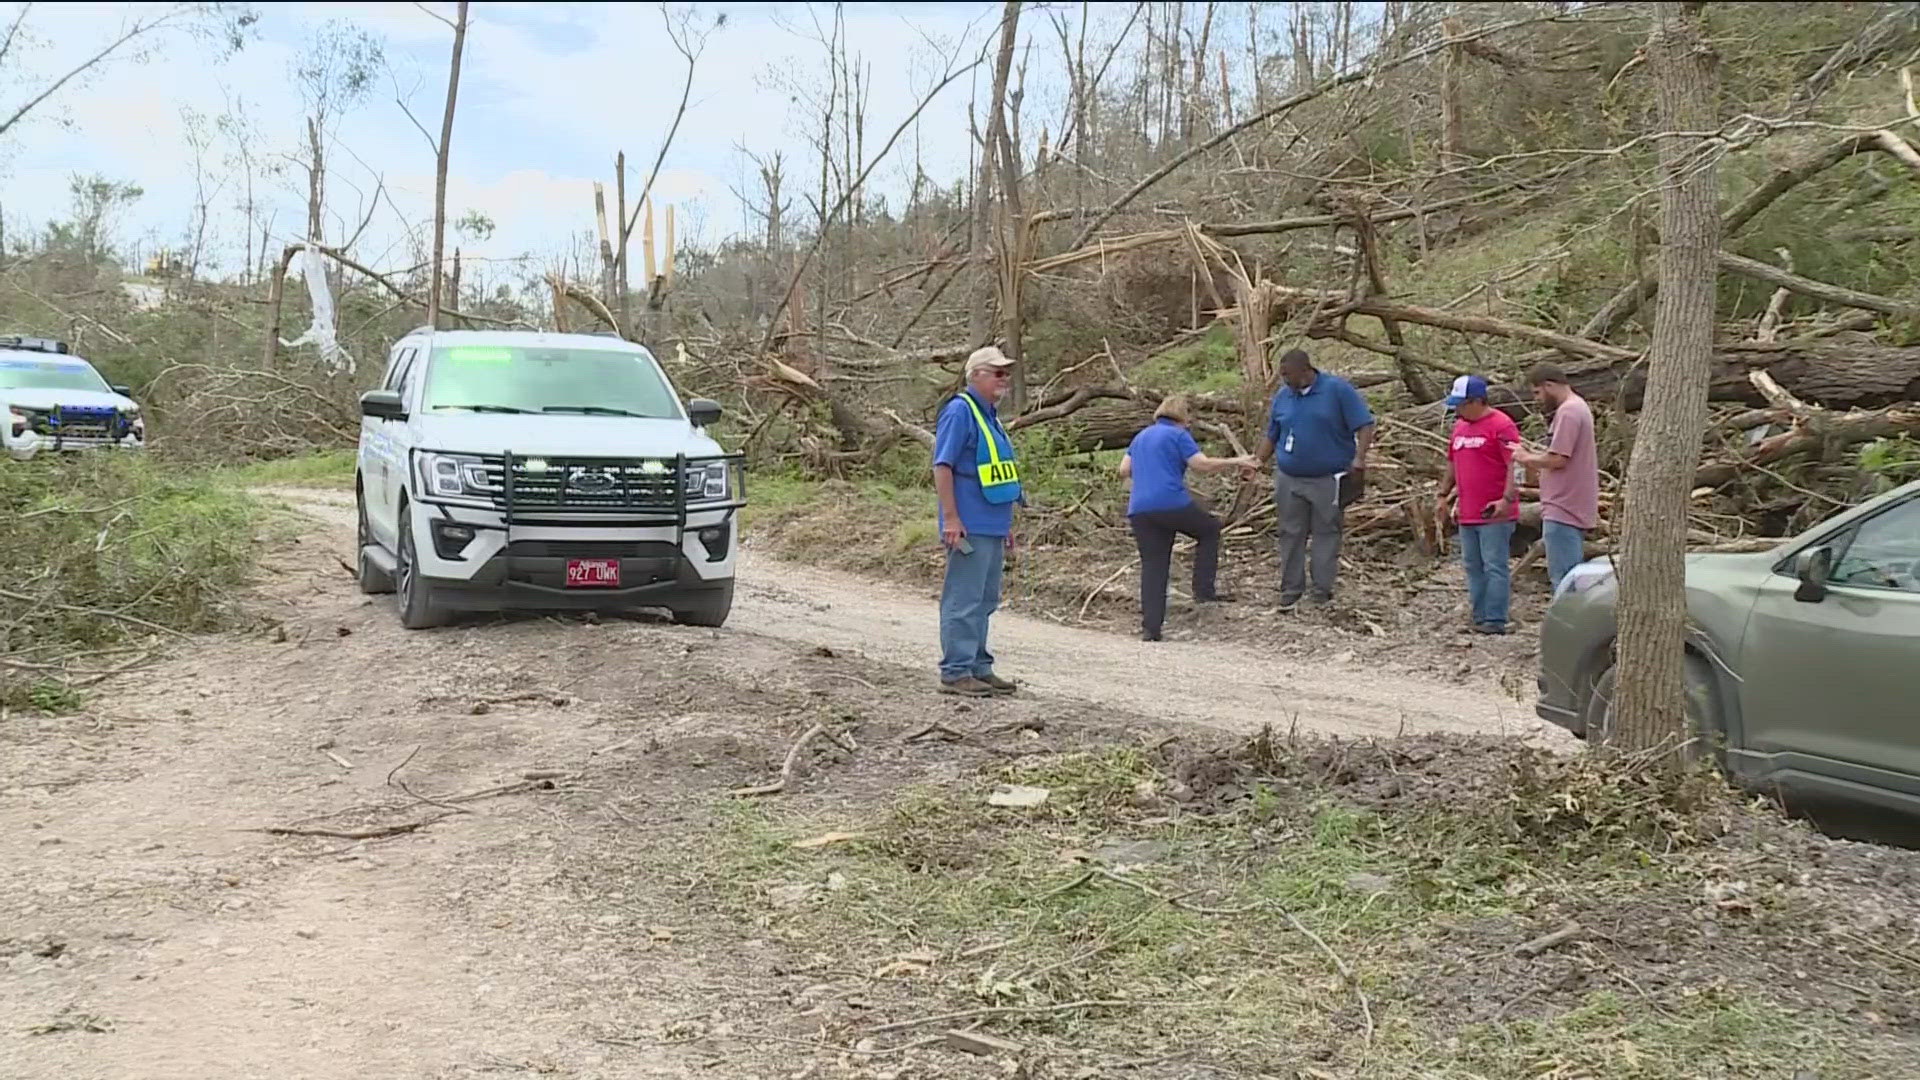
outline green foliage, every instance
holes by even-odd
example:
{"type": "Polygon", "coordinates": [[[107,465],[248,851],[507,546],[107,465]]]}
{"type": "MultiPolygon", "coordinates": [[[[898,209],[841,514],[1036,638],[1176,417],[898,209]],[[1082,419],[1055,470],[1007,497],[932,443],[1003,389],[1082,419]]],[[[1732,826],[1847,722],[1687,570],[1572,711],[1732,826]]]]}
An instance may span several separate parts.
{"type": "Polygon", "coordinates": [[[1858,455],[1858,464],[1862,471],[1873,477],[1879,489],[1886,490],[1920,478],[1920,443],[1903,435],[1898,437],[1877,439],[1860,448],[1858,455]]]}
{"type": "MultiPolygon", "coordinates": [[[[24,599],[9,598],[0,621],[0,650],[25,662],[57,666],[62,659],[81,652],[113,652],[137,646],[160,633],[155,626],[183,633],[217,630],[233,616],[235,594],[247,578],[257,552],[257,507],[238,488],[203,475],[187,474],[144,455],[100,454],[0,465],[0,586],[24,599]]],[[[0,700],[34,702],[39,679],[26,685],[0,684],[0,700]]],[[[40,707],[62,703],[38,690],[40,707]]],[[[0,680],[17,678],[16,672],[0,672],[0,680]]]]}
{"type": "Polygon", "coordinates": [[[350,449],[337,449],[254,462],[226,470],[224,475],[230,480],[245,485],[283,485],[350,488],[353,483],[357,460],[357,451],[350,449]]]}
{"type": "Polygon", "coordinates": [[[62,715],[77,712],[85,704],[85,695],[78,689],[56,681],[41,681],[25,685],[23,693],[14,692],[13,688],[0,686],[0,705],[15,708],[22,708],[50,715],[62,715]]]}
{"type": "Polygon", "coordinates": [[[1196,339],[1165,351],[1147,361],[1137,369],[1139,381],[1156,389],[1169,392],[1202,393],[1237,392],[1241,384],[1238,353],[1230,327],[1216,324],[1196,339]]]}

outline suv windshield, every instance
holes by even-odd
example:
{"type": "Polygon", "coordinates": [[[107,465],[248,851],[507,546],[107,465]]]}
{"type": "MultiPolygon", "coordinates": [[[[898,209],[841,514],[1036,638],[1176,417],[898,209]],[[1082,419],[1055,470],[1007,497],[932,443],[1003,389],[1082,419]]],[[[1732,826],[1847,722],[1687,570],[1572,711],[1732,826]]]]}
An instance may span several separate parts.
{"type": "Polygon", "coordinates": [[[61,362],[0,357],[0,389],[34,389],[77,390],[106,393],[111,391],[104,379],[87,363],[70,361],[61,362]]]}
{"type": "Polygon", "coordinates": [[[645,354],[629,351],[528,346],[460,345],[433,349],[423,404],[430,410],[463,410],[486,413],[541,413],[674,419],[681,415],[677,400],[654,364],[645,354]]]}

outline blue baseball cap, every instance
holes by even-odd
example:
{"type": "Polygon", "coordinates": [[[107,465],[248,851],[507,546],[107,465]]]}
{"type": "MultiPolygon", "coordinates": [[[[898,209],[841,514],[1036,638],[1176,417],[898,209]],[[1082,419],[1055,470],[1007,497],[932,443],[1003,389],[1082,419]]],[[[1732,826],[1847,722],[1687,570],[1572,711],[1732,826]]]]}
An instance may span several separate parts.
{"type": "Polygon", "coordinates": [[[1461,375],[1454,381],[1444,403],[1450,408],[1456,408],[1467,400],[1477,399],[1485,401],[1488,397],[1488,383],[1483,377],[1472,375],[1461,375]]]}

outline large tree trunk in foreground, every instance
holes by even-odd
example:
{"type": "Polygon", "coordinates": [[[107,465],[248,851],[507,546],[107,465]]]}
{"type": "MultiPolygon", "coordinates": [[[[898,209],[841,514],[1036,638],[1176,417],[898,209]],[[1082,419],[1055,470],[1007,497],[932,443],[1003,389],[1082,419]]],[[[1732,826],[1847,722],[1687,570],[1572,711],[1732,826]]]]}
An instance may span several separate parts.
{"type": "MultiPolygon", "coordinates": [[[[1686,618],[1684,571],[1689,492],[1700,456],[1711,369],[1719,235],[1715,149],[1708,141],[1689,136],[1660,139],[1662,229],[1659,265],[1660,284],[1650,352],[1648,385],[1628,472],[1620,578],[1614,744],[1629,751],[1680,743],[1685,737],[1682,675],[1686,618]]],[[[1700,131],[1713,129],[1714,60],[1702,35],[1702,3],[1657,3],[1647,52],[1658,93],[1657,123],[1661,131],[1700,131]]]]}

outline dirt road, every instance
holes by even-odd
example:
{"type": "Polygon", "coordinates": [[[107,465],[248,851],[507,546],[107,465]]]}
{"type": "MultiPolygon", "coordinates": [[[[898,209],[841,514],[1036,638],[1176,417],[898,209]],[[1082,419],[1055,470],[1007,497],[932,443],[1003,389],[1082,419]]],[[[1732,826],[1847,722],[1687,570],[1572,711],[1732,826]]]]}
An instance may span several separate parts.
{"type": "MultiPolygon", "coordinates": [[[[703,999],[713,1008],[754,1008],[751,992],[725,988],[736,968],[677,938],[667,921],[686,909],[689,883],[618,855],[637,836],[674,837],[692,801],[768,776],[810,709],[914,716],[967,708],[929,693],[933,627],[926,598],[752,558],[730,629],[718,633],[642,623],[527,619],[412,635],[398,629],[387,604],[359,596],[339,563],[351,552],[351,504],[337,495],[291,494],[314,531],[270,564],[256,632],[191,643],[166,662],[101,689],[81,716],[0,721],[0,862],[10,870],[0,897],[0,1076],[25,1078],[446,1077],[518,1072],[583,1077],[761,1076],[659,1039],[703,999]]],[[[1267,721],[1359,734],[1472,729],[1547,738],[1511,699],[1333,667],[1307,671],[1245,649],[1187,643],[1153,646],[1011,616],[996,623],[997,646],[1031,695],[977,707],[999,716],[1182,720],[1247,731],[1267,721]]]]}
{"type": "MultiPolygon", "coordinates": [[[[1220,642],[1144,642],[1005,612],[995,617],[992,643],[1005,673],[1039,694],[1104,704],[1133,712],[1249,733],[1268,723],[1331,734],[1388,736],[1406,732],[1483,732],[1557,740],[1558,731],[1532,717],[1529,708],[1486,685],[1469,687],[1390,676],[1349,664],[1296,664],[1281,655],[1220,642]]],[[[898,587],[780,561],[748,551],[739,570],[741,585],[728,629],[852,653],[926,672],[930,680],[938,648],[933,596],[916,596],[898,587]]],[[[338,530],[351,530],[353,509],[349,495],[282,492],[305,512],[338,530]]]]}

